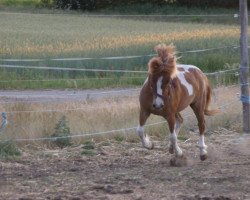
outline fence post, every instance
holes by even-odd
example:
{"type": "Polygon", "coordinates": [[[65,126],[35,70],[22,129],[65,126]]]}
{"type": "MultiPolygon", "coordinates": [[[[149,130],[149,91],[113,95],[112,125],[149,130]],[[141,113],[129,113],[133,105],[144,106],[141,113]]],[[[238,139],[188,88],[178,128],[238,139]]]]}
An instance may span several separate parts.
{"type": "Polygon", "coordinates": [[[241,93],[241,99],[243,106],[243,131],[249,133],[250,131],[250,115],[249,117],[250,111],[250,107],[249,86],[248,77],[249,73],[249,69],[248,48],[248,15],[247,4],[247,0],[239,0],[240,12],[241,29],[240,44],[241,57],[240,68],[240,73],[241,93]]]}

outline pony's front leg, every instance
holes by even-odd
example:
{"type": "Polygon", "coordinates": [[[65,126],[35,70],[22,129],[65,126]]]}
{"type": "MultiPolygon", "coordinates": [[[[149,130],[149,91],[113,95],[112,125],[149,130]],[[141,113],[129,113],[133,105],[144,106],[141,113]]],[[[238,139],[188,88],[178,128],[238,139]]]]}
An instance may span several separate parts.
{"type": "MultiPolygon", "coordinates": [[[[174,127],[174,131],[177,139],[181,126],[181,125],[183,121],[182,116],[181,118],[180,113],[179,115],[180,117],[176,117],[175,125],[174,127]]],[[[169,149],[169,153],[172,154],[174,154],[174,142],[170,139],[169,149]]],[[[171,135],[172,137],[172,134],[171,135]]],[[[178,144],[177,145],[178,147],[178,144]]]]}
{"type": "Polygon", "coordinates": [[[181,149],[178,145],[177,140],[178,133],[180,129],[181,123],[178,119],[179,118],[175,118],[175,116],[170,116],[166,118],[168,122],[169,126],[170,134],[170,140],[169,151],[171,154],[175,153],[177,157],[181,157],[183,154],[182,150],[181,149]]]}
{"type": "Polygon", "coordinates": [[[150,138],[144,131],[144,127],[145,123],[148,118],[150,114],[150,113],[143,110],[141,110],[140,113],[139,126],[138,124],[137,132],[139,136],[141,139],[141,140],[143,147],[147,148],[148,149],[153,149],[154,147],[153,141],[152,143],[150,139],[150,138]]]}

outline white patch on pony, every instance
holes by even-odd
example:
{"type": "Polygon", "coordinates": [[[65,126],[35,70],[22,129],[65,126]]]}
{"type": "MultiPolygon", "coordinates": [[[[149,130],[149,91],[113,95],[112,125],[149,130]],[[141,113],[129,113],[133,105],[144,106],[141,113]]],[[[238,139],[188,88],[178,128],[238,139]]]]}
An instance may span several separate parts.
{"type": "Polygon", "coordinates": [[[145,147],[148,148],[152,148],[152,142],[150,140],[149,136],[146,135],[144,141],[145,147]]]}
{"type": "Polygon", "coordinates": [[[178,64],[177,66],[177,70],[179,66],[180,67],[184,69],[186,71],[184,72],[189,72],[189,69],[195,69],[200,71],[201,70],[197,67],[193,65],[188,65],[178,64]]]}
{"type": "MultiPolygon", "coordinates": [[[[162,95],[162,84],[163,76],[161,76],[157,81],[157,94],[162,95]]],[[[163,106],[161,105],[164,105],[163,99],[157,96],[155,100],[155,106],[158,108],[163,106]]]]}
{"type": "Polygon", "coordinates": [[[187,88],[189,95],[192,95],[193,93],[193,86],[189,83],[187,81],[185,77],[185,73],[190,73],[189,70],[190,69],[195,69],[200,71],[201,70],[197,67],[192,65],[179,65],[178,63],[177,68],[177,70],[179,66],[180,67],[184,69],[184,71],[178,71],[177,76],[181,82],[181,84],[185,86],[187,88]]]}
{"type": "Polygon", "coordinates": [[[144,127],[139,125],[138,125],[137,129],[137,133],[138,133],[141,139],[142,143],[142,145],[146,148],[150,149],[153,148],[153,144],[150,140],[149,135],[148,137],[145,133],[144,135],[144,127]]]}
{"type": "Polygon", "coordinates": [[[137,129],[137,133],[140,134],[140,137],[142,133],[143,135],[144,131],[144,127],[139,125],[138,125],[137,129]]]}
{"type": "Polygon", "coordinates": [[[189,96],[193,94],[193,86],[189,83],[187,81],[185,77],[185,73],[187,72],[182,72],[180,70],[177,76],[181,82],[181,84],[185,86],[187,88],[189,96]]]}
{"type": "Polygon", "coordinates": [[[204,136],[205,135],[201,135],[199,139],[199,144],[198,145],[200,149],[200,155],[206,155],[207,154],[207,150],[205,149],[207,149],[207,145],[205,145],[204,136]]]}
{"type": "Polygon", "coordinates": [[[183,153],[180,147],[178,146],[177,141],[177,136],[175,131],[175,129],[173,133],[171,133],[170,138],[170,148],[172,145],[174,149],[177,156],[182,156],[183,154],[183,153]]]}

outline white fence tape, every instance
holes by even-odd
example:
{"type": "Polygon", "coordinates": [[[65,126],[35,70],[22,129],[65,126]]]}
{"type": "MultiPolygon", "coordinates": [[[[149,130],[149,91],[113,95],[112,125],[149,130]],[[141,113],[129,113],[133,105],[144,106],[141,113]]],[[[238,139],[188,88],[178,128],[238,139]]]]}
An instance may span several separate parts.
{"type": "Polygon", "coordinates": [[[27,69],[31,69],[46,70],[50,70],[67,71],[75,71],[92,72],[105,72],[122,73],[143,73],[143,74],[147,73],[147,71],[143,71],[129,70],[118,70],[100,69],[96,69],[78,68],[65,68],[57,67],[39,66],[32,66],[14,65],[0,65],[0,68],[12,68],[27,69]]]}
{"type": "MultiPolygon", "coordinates": [[[[231,17],[235,18],[239,17],[239,14],[237,13],[231,13],[227,14],[187,14],[179,15],[171,14],[167,15],[161,14],[151,14],[147,15],[141,14],[81,14],[81,17],[231,17]]],[[[4,11],[0,13],[2,14],[15,15],[20,15],[20,13],[18,12],[4,12],[4,11]]],[[[52,15],[59,16],[64,15],[62,14],[54,14],[52,15]]],[[[28,15],[34,15],[34,13],[28,13],[28,15]]],[[[39,14],[35,13],[35,15],[45,15],[43,14],[39,14]]]]}
{"type": "MultiPolygon", "coordinates": [[[[73,81],[71,82],[78,81],[84,81],[88,80],[86,81],[93,80],[112,80],[115,78],[111,77],[88,77],[90,78],[86,78],[66,79],[67,78],[63,79],[30,79],[22,80],[24,79],[17,80],[19,79],[7,80],[0,80],[0,83],[18,82],[45,82],[62,81],[73,81]]],[[[145,79],[145,77],[144,76],[138,77],[140,76],[135,77],[137,76],[122,76],[124,77],[119,77],[119,79],[145,79]]]]}
{"type": "Polygon", "coordinates": [[[93,15],[95,14],[91,15],[92,14],[88,15],[84,15],[82,16],[91,17],[231,17],[235,18],[239,16],[238,15],[237,13],[233,14],[195,14],[191,15],[193,14],[188,15],[190,14],[182,15],[170,15],[172,14],[166,15],[141,15],[137,14],[133,15],[129,15],[123,14],[125,15],[120,14],[108,15],[93,15]]]}

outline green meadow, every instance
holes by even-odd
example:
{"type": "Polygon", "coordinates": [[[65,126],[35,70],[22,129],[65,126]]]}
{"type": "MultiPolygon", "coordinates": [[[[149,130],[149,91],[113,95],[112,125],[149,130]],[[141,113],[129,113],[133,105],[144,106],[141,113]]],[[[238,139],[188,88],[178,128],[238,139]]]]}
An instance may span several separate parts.
{"type": "Polygon", "coordinates": [[[220,47],[231,45],[239,45],[239,36],[240,34],[238,20],[231,15],[227,16],[233,23],[224,25],[219,23],[221,16],[214,17],[214,21],[207,23],[203,23],[195,18],[187,22],[185,17],[178,17],[178,21],[174,22],[172,17],[157,17],[152,18],[135,16],[127,18],[88,15],[76,13],[60,14],[47,14],[0,12],[0,65],[15,65],[39,67],[54,67],[51,70],[14,68],[1,67],[0,76],[1,79],[0,84],[1,89],[31,89],[54,88],[92,88],[115,87],[123,87],[141,85],[146,75],[142,73],[74,71],[70,70],[55,70],[54,68],[98,69],[113,70],[147,71],[147,63],[154,53],[154,46],[160,43],[164,43],[168,44],[172,43],[176,46],[180,63],[196,65],[206,72],[211,72],[235,67],[239,62],[239,48],[227,48],[210,51],[202,52],[187,53],[186,51],[220,47]],[[135,58],[105,59],[101,59],[104,57],[123,57],[126,56],[140,56],[135,58]],[[5,59],[42,59],[37,61],[13,61],[5,59]],[[72,60],[72,58],[92,58],[84,60],[82,59],[72,60]],[[52,59],[63,59],[65,58],[71,59],[58,61],[52,59]]]}

